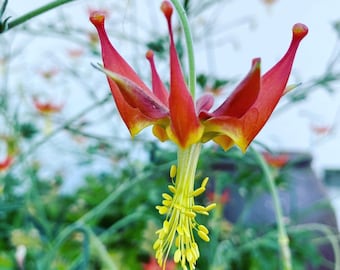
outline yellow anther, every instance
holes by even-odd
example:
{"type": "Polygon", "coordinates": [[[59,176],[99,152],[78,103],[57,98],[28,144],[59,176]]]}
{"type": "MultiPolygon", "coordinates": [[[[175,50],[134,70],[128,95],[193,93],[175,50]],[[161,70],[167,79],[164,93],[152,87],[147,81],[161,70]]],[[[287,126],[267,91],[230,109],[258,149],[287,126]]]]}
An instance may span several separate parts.
{"type": "Polygon", "coordinates": [[[156,206],[156,209],[160,212],[158,213],[162,215],[168,213],[169,208],[165,206],[156,206]]]}
{"type": "Polygon", "coordinates": [[[183,235],[183,229],[181,225],[178,225],[177,227],[177,231],[179,235],[183,235]]]}
{"type": "Polygon", "coordinates": [[[167,200],[171,201],[172,200],[172,196],[166,193],[162,193],[162,197],[167,200]]]}
{"type": "Polygon", "coordinates": [[[167,234],[163,231],[165,230],[162,230],[159,235],[158,238],[161,240],[163,240],[167,234]]]}
{"type": "Polygon", "coordinates": [[[183,270],[186,269],[187,269],[186,266],[186,258],[185,253],[182,253],[182,258],[181,265],[183,270]]]}
{"type": "Polygon", "coordinates": [[[206,211],[206,208],[204,206],[198,205],[194,205],[193,207],[192,205],[192,210],[196,212],[201,212],[206,211]]]}
{"type": "Polygon", "coordinates": [[[153,247],[154,248],[152,249],[157,250],[160,245],[161,245],[162,241],[159,239],[158,239],[154,242],[153,247]]]}
{"type": "Polygon", "coordinates": [[[195,218],[196,217],[196,213],[191,211],[185,211],[184,213],[187,217],[191,218],[195,218]]]}
{"type": "Polygon", "coordinates": [[[198,259],[200,255],[198,246],[196,242],[195,241],[192,245],[192,250],[194,253],[196,258],[198,259]]]}
{"type": "Polygon", "coordinates": [[[186,252],[186,257],[189,263],[195,262],[194,261],[194,257],[192,253],[191,249],[187,249],[186,252]]]}
{"type": "Polygon", "coordinates": [[[217,205],[216,203],[213,203],[207,206],[206,207],[206,211],[210,211],[214,209],[217,205]]]}
{"type": "Polygon", "coordinates": [[[162,260],[162,258],[163,254],[161,249],[157,249],[155,256],[157,260],[158,258],[158,262],[162,260]]]}
{"type": "Polygon", "coordinates": [[[164,220],[163,225],[163,229],[167,231],[169,230],[169,228],[170,222],[168,220],[164,220]]]}
{"type": "Polygon", "coordinates": [[[198,232],[199,237],[203,240],[207,242],[211,241],[210,240],[210,239],[207,234],[200,230],[198,232]]]}
{"type": "Polygon", "coordinates": [[[200,187],[198,188],[191,193],[190,195],[191,197],[195,197],[200,195],[205,191],[205,187],[200,187]]]}
{"type": "Polygon", "coordinates": [[[163,223],[163,229],[162,227],[164,234],[168,234],[169,232],[169,221],[165,220],[163,223]]]}
{"type": "Polygon", "coordinates": [[[163,200],[162,203],[163,205],[169,207],[172,203],[172,201],[167,200],[163,200]]]}
{"type": "Polygon", "coordinates": [[[184,231],[185,236],[190,237],[190,235],[189,231],[187,227],[182,227],[183,229],[183,233],[184,231]]]}
{"type": "Polygon", "coordinates": [[[170,178],[174,178],[175,177],[177,172],[177,168],[176,165],[171,165],[170,172],[170,178]]]}
{"type": "Polygon", "coordinates": [[[178,263],[181,259],[182,255],[181,257],[182,253],[181,255],[181,250],[179,249],[177,249],[174,254],[174,259],[175,263],[178,263]]]}
{"type": "Polygon", "coordinates": [[[189,249],[191,249],[191,253],[193,256],[195,262],[198,258],[199,256],[199,254],[194,246],[193,246],[189,249]]]}
{"type": "Polygon", "coordinates": [[[162,267],[163,263],[163,257],[162,259],[163,254],[162,253],[159,257],[158,259],[157,257],[157,262],[160,267],[162,267]]]}
{"type": "Polygon", "coordinates": [[[210,233],[209,232],[209,230],[203,225],[199,225],[198,228],[198,230],[204,232],[206,234],[210,233]]]}
{"type": "Polygon", "coordinates": [[[206,188],[206,186],[209,180],[209,177],[205,177],[202,182],[201,187],[202,187],[206,188]]]}
{"type": "Polygon", "coordinates": [[[176,188],[172,185],[168,185],[168,189],[173,193],[176,193],[176,188]]]}
{"type": "Polygon", "coordinates": [[[178,247],[180,246],[180,238],[178,235],[175,240],[175,246],[178,247]]]}

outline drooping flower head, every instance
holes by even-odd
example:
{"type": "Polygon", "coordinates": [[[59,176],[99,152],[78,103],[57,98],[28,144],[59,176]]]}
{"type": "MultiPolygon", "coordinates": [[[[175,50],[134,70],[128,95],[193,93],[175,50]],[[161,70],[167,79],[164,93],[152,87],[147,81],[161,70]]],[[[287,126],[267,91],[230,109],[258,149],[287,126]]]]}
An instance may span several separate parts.
{"type": "Polygon", "coordinates": [[[168,90],[156,70],[152,50],[145,53],[151,68],[152,85],[151,89],[145,84],[133,69],[123,58],[112,45],[106,33],[104,24],[105,16],[97,11],[91,14],[90,19],[96,28],[99,36],[105,73],[118,110],[131,135],[134,136],[148,126],[153,126],[153,133],[161,141],[171,140],[178,145],[178,157],[177,166],[173,165],[170,170],[170,176],[173,184],[168,186],[170,193],[163,193],[162,205],[156,207],[160,214],[165,216],[162,228],[157,231],[158,238],[153,247],[156,251],[156,258],[159,265],[165,270],[167,259],[173,246],[175,247],[174,256],[174,261],[181,264],[183,269],[195,269],[196,262],[200,255],[196,239],[196,235],[205,241],[209,241],[209,229],[197,222],[196,215],[207,215],[217,205],[213,203],[207,206],[195,205],[195,198],[204,192],[208,181],[208,177],[203,179],[200,186],[194,189],[195,175],[201,144],[212,140],[226,150],[236,145],[244,152],[267,121],[285,91],[295,55],[300,42],[308,32],[307,26],[300,24],[293,25],[293,37],[287,52],[278,63],[261,77],[259,57],[253,60],[249,72],[232,93],[217,109],[211,111],[214,101],[213,95],[205,94],[195,102],[189,90],[182,71],[175,45],[171,20],[173,13],[173,8],[169,1],[163,1],[161,7],[166,19],[169,33],[170,47],[170,86],[168,90]]]}
{"type": "Polygon", "coordinates": [[[55,104],[51,102],[48,101],[44,102],[40,101],[37,97],[34,97],[33,100],[34,105],[37,111],[42,114],[47,115],[54,114],[52,113],[57,113],[61,111],[63,107],[63,104],[55,104]]]}
{"type": "Polygon", "coordinates": [[[56,76],[60,71],[59,69],[55,68],[49,68],[51,69],[40,70],[38,71],[41,76],[46,80],[50,80],[56,76]]]}
{"type": "Polygon", "coordinates": [[[262,154],[266,162],[271,166],[275,168],[279,169],[283,167],[288,163],[289,163],[291,156],[287,153],[276,153],[278,154],[267,152],[265,152],[262,154]]]}
{"type": "Polygon", "coordinates": [[[11,156],[6,156],[8,157],[4,157],[6,158],[0,161],[0,172],[3,171],[5,171],[12,165],[13,159],[11,156]]]}
{"type": "Polygon", "coordinates": [[[153,134],[161,140],[173,140],[180,148],[185,148],[195,143],[213,140],[226,150],[235,144],[245,151],[248,146],[258,133],[266,122],[279,101],[285,90],[292,66],[293,61],[299,44],[308,31],[307,27],[302,24],[294,24],[293,29],[293,36],[290,47],[281,60],[261,77],[260,70],[260,59],[256,58],[252,62],[250,70],[231,95],[214,111],[209,111],[213,105],[213,97],[208,94],[202,96],[195,103],[188,90],[181,68],[174,42],[171,23],[172,7],[168,1],[163,1],[162,10],[167,20],[170,39],[170,87],[169,92],[156,71],[152,52],[147,52],[147,58],[150,62],[152,78],[152,91],[145,84],[131,67],[120,55],[112,45],[109,40],[104,27],[104,16],[100,13],[92,13],[90,19],[97,29],[100,39],[105,70],[112,93],[121,116],[133,137],[147,126],[153,125],[153,134]]]}

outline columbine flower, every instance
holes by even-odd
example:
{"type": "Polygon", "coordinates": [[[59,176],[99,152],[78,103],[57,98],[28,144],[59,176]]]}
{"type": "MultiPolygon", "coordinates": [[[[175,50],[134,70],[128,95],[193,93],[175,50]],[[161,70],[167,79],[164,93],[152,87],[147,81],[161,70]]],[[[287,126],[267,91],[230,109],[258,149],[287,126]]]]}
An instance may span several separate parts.
{"type": "Polygon", "coordinates": [[[265,152],[262,154],[266,162],[271,166],[275,168],[281,168],[285,166],[289,161],[290,159],[290,155],[287,153],[282,153],[274,154],[269,152],[265,152]]]}
{"type": "Polygon", "coordinates": [[[44,102],[39,101],[35,96],[33,99],[33,101],[34,105],[37,111],[43,116],[45,121],[44,126],[44,132],[45,134],[49,134],[51,132],[52,128],[52,121],[51,116],[56,113],[59,113],[62,109],[64,105],[62,104],[55,104],[51,102],[48,101],[44,102]]]}
{"type": "Polygon", "coordinates": [[[51,69],[41,70],[40,69],[39,73],[43,78],[47,80],[51,80],[53,78],[59,73],[59,69],[55,68],[49,68],[51,69]]]}
{"type": "Polygon", "coordinates": [[[69,49],[67,52],[67,55],[72,59],[77,59],[81,57],[83,54],[84,56],[84,50],[79,48],[71,48],[73,49],[69,49]]]}
{"type": "Polygon", "coordinates": [[[49,101],[43,102],[39,101],[35,96],[33,99],[33,101],[34,105],[38,112],[45,115],[48,115],[60,112],[62,110],[63,106],[62,104],[54,104],[51,102],[47,102],[49,101]]]}
{"type": "MultiPolygon", "coordinates": [[[[12,165],[14,161],[15,156],[17,155],[19,151],[18,142],[17,138],[13,136],[4,135],[0,135],[0,140],[5,142],[6,153],[3,158],[4,159],[0,160],[0,172],[6,172],[12,165]]],[[[1,194],[1,190],[0,192],[1,194]]]]}
{"type": "Polygon", "coordinates": [[[300,42],[309,30],[302,24],[296,24],[293,28],[293,37],[288,51],[276,65],[261,77],[260,70],[260,58],[254,59],[249,72],[231,95],[215,110],[210,112],[214,99],[212,95],[207,94],[198,99],[195,103],[189,91],[183,75],[174,42],[171,20],[173,9],[169,1],[163,1],[161,8],[167,20],[170,39],[170,88],[168,92],[156,70],[152,52],[148,51],[146,55],[151,67],[152,81],[152,91],[148,88],[136,73],[111,44],[105,30],[104,21],[105,15],[94,12],[89,18],[97,29],[101,44],[104,69],[117,107],[123,120],[133,137],[146,127],[152,125],[154,135],[162,141],[170,140],[178,145],[178,159],[177,168],[174,164],[169,171],[173,182],[169,187],[170,193],[164,193],[162,205],[156,207],[161,215],[165,215],[165,220],[161,229],[157,231],[158,237],[153,247],[156,251],[156,257],[159,265],[164,268],[172,246],[175,246],[174,261],[181,264],[183,269],[194,269],[196,262],[199,257],[199,250],[195,238],[197,234],[204,241],[209,241],[209,230],[203,225],[199,224],[195,217],[199,214],[206,215],[215,207],[214,203],[207,206],[196,205],[194,199],[205,191],[209,177],[204,178],[199,187],[194,187],[196,168],[202,143],[212,140],[226,150],[236,144],[244,152],[266,122],[285,91],[286,86],[296,51],[300,42]]]}
{"type": "Polygon", "coordinates": [[[320,125],[312,124],[311,126],[311,130],[317,135],[328,135],[332,132],[333,128],[333,126],[327,125],[320,125]]]}
{"type": "Polygon", "coordinates": [[[267,5],[271,5],[275,3],[277,1],[275,0],[262,0],[263,3],[267,5]]]}
{"type": "Polygon", "coordinates": [[[0,161],[0,172],[3,171],[5,171],[12,165],[13,161],[13,157],[9,156],[7,156],[4,160],[0,161]]]}

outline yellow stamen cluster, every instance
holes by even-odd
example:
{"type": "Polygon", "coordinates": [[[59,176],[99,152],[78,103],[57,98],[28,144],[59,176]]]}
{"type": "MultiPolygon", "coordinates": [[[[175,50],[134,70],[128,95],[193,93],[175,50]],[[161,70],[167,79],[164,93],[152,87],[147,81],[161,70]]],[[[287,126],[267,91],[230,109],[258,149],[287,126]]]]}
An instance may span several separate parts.
{"type": "MultiPolygon", "coordinates": [[[[209,211],[215,208],[216,204],[211,204],[207,206],[195,205],[194,202],[194,198],[200,195],[206,190],[206,186],[208,182],[208,176],[203,180],[200,187],[194,190],[193,187],[188,179],[182,179],[179,177],[173,185],[169,185],[168,188],[172,194],[165,193],[161,194],[163,198],[162,205],[156,206],[156,208],[161,215],[166,215],[166,218],[161,229],[157,231],[158,237],[153,246],[153,247],[156,252],[156,258],[160,266],[165,269],[166,265],[166,261],[169,255],[172,245],[174,244],[176,249],[174,253],[174,261],[181,264],[183,270],[188,270],[187,264],[190,270],[195,269],[196,262],[200,255],[198,246],[195,240],[193,231],[195,230],[201,239],[208,242],[210,240],[208,235],[209,231],[205,226],[198,223],[195,218],[197,214],[209,215],[209,211]]],[[[172,165],[170,171],[170,176],[172,180],[175,178],[177,169],[175,165],[172,165]]]]}

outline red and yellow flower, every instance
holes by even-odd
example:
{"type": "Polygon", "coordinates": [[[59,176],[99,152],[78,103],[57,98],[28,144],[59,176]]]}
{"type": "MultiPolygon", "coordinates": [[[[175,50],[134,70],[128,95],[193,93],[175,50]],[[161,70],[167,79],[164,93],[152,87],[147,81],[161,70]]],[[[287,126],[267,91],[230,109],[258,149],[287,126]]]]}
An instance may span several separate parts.
{"type": "Polygon", "coordinates": [[[63,104],[55,104],[49,101],[43,102],[38,100],[38,98],[34,97],[33,99],[33,103],[35,107],[38,112],[45,115],[49,115],[60,112],[62,110],[63,106],[63,104]]]}
{"type": "Polygon", "coordinates": [[[1,161],[0,162],[0,172],[3,171],[5,171],[12,165],[13,161],[13,157],[12,157],[8,155],[9,156],[4,157],[6,158],[1,161]]]}
{"type": "Polygon", "coordinates": [[[176,263],[180,263],[183,269],[194,269],[199,256],[199,252],[193,231],[196,231],[198,236],[204,240],[209,242],[208,229],[203,225],[198,224],[195,218],[197,214],[207,215],[214,208],[215,204],[207,206],[195,205],[194,198],[204,192],[208,179],[204,179],[199,187],[194,190],[195,174],[202,143],[212,140],[226,150],[235,145],[244,152],[267,121],[285,91],[296,52],[300,42],[306,35],[308,31],[307,27],[301,23],[293,25],[293,37],[288,50],[281,60],[261,77],[260,58],[255,58],[252,62],[250,70],[231,95],[216,109],[211,111],[214,101],[213,95],[205,94],[195,102],[189,90],[183,74],[174,41],[171,21],[173,9],[169,1],[163,1],[161,8],[167,21],[170,40],[170,86],[168,90],[160,78],[155,66],[152,52],[148,51],[146,55],[151,67],[152,83],[152,90],[145,84],[133,69],[123,58],[112,45],[105,30],[104,22],[105,16],[97,11],[91,14],[90,19],[96,28],[99,36],[105,73],[118,110],[131,135],[134,136],[148,126],[153,126],[153,133],[161,141],[171,140],[178,145],[178,166],[172,166],[170,174],[174,184],[169,186],[170,194],[164,192],[162,205],[157,207],[158,211],[166,216],[162,229],[157,232],[158,238],[154,245],[158,262],[164,269],[172,245],[175,245],[174,259],[176,263]]]}

